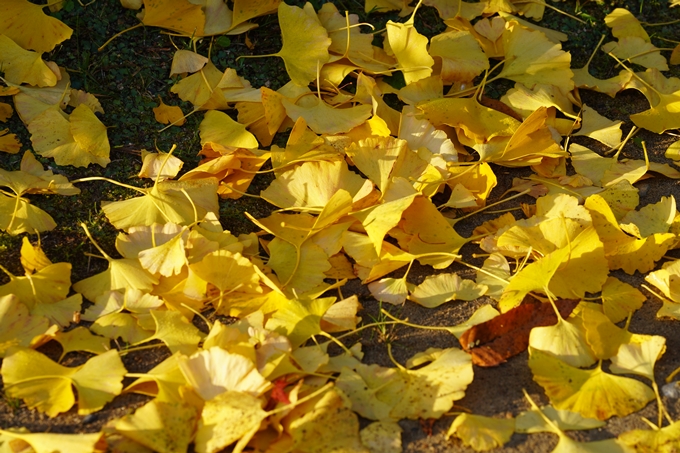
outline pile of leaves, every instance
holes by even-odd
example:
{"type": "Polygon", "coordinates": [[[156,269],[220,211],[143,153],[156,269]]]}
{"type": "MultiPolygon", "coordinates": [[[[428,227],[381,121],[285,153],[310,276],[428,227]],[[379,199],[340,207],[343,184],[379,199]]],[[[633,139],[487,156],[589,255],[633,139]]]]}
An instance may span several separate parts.
{"type": "MultiPolygon", "coordinates": [[[[19,170],[0,169],[0,228],[8,235],[22,235],[21,262],[25,275],[16,276],[0,265],[10,281],[0,287],[0,368],[5,396],[52,417],[74,409],[81,415],[95,414],[121,394],[138,393],[152,397],[143,406],[88,435],[31,433],[17,426],[0,430],[1,451],[122,452],[217,452],[231,446],[233,451],[401,451],[401,419],[437,419],[451,412],[474,378],[475,367],[497,366],[529,348],[528,367],[552,405],[533,408],[512,418],[495,419],[460,410],[447,432],[478,451],[504,445],[514,433],[552,432],[560,438],[556,451],[624,451],[680,448],[680,426],[664,407],[653,367],[665,350],[665,337],[629,332],[630,319],[647,297],[611,272],[640,273],[664,304],[656,316],[680,319],[680,263],[666,254],[680,247],[680,217],[673,194],[640,208],[637,182],[652,177],[679,179],[680,140],[668,146],[665,163],[622,157],[623,146],[641,129],[663,135],[680,128],[680,79],[662,74],[680,62],[680,47],[659,49],[633,13],[619,7],[604,18],[612,36],[601,48],[621,70],[605,81],[590,75],[588,65],[572,69],[570,54],[560,48],[567,35],[535,25],[547,5],[540,2],[424,0],[415,5],[392,0],[366,0],[366,14],[396,9],[403,19],[378,30],[331,4],[292,6],[276,1],[234,1],[232,9],[220,0],[121,0],[122,7],[138,10],[141,24],[171,31],[190,43],[174,54],[170,76],[180,77],[171,91],[194,108],[189,114],[162,102],[152,111],[159,122],[180,127],[188,116],[201,112],[199,164],[187,171],[172,150],[141,153],[143,188],[97,175],[72,180],[43,166],[35,154],[61,167],[107,166],[111,160],[105,112],[95,95],[71,88],[68,71],[42,57],[71,36],[71,29],[28,0],[4,0],[0,6],[1,122],[17,113],[29,132],[32,150],[24,151],[19,170]],[[427,329],[402,319],[360,324],[361,300],[343,294],[344,284],[358,278],[380,303],[435,308],[451,301],[487,300],[464,324],[441,327],[460,340],[461,348],[428,348],[391,367],[363,363],[362,343],[353,341],[358,331],[389,323],[427,329]],[[124,187],[134,196],[101,203],[101,211],[118,232],[114,252],[98,245],[84,222],[81,226],[109,268],[74,283],[69,262],[53,263],[33,235],[59,228],[51,215],[30,202],[37,195],[78,196],[78,184],[93,181],[124,187]],[[290,82],[276,90],[253,86],[232,68],[218,69],[209,56],[196,52],[196,42],[218,35],[244,34],[255,27],[254,18],[277,13],[284,46],[273,56],[283,59],[290,82]],[[219,222],[220,205],[246,196],[255,174],[276,176],[260,196],[277,209],[264,218],[244,213],[258,229],[257,233],[233,234],[219,222]],[[642,92],[650,108],[629,117],[635,126],[624,138],[620,121],[611,121],[581,101],[580,90],[592,90],[612,96],[628,88],[642,92]],[[616,438],[580,445],[563,431],[601,427],[607,419],[637,412],[655,400],[659,415],[649,430],[631,430],[616,438]],[[481,224],[466,238],[454,228],[462,219],[527,194],[536,200],[481,224]],[[147,348],[167,348],[172,355],[144,373],[128,373],[120,356],[147,348]],[[429,40],[414,27],[421,5],[434,6],[448,29],[429,40]],[[500,201],[488,203],[501,170],[526,169],[500,201]],[[481,266],[472,265],[459,251],[470,242],[486,255],[481,266]],[[59,364],[68,352],[85,352],[89,358],[76,368],[59,364]],[[417,286],[408,279],[414,263],[434,271],[417,286]],[[474,280],[446,271],[455,261],[474,269],[474,280]],[[36,349],[55,341],[63,350],[56,361],[36,349]],[[498,100],[486,96],[489,85],[513,83],[498,100]],[[291,130],[284,146],[273,145],[276,135],[291,130]],[[585,136],[590,147],[572,141],[585,136]]],[[[0,151],[17,154],[24,148],[14,131],[0,131],[0,151]]]]}

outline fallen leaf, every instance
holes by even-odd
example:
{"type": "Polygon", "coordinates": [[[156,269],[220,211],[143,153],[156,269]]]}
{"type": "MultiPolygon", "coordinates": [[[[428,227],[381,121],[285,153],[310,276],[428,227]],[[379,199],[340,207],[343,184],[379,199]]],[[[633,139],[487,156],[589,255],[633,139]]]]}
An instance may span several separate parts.
{"type": "Polygon", "coordinates": [[[466,447],[470,447],[476,451],[484,451],[500,447],[506,444],[510,439],[515,430],[515,419],[502,419],[464,413],[456,417],[447,432],[446,437],[449,438],[454,435],[460,439],[466,447]]]}
{"type": "Polygon", "coordinates": [[[67,368],[53,362],[41,353],[28,349],[15,349],[3,359],[1,374],[3,378],[6,394],[11,397],[24,399],[29,408],[35,408],[51,417],[55,416],[70,409],[76,401],[71,386],[76,388],[78,395],[78,413],[83,416],[100,410],[117,395],[122,391],[122,379],[127,372],[120,359],[118,351],[112,350],[90,359],[83,365],[73,368],[67,368]],[[102,375],[101,370],[106,370],[106,374],[102,375]]]}
{"type": "Polygon", "coordinates": [[[40,87],[50,87],[57,84],[57,75],[46,64],[42,59],[40,53],[29,51],[22,48],[10,38],[4,34],[0,34],[0,56],[0,64],[3,68],[4,76],[7,82],[19,85],[25,83],[40,87]]]}
{"type": "MultiPolygon", "coordinates": [[[[600,428],[606,425],[606,422],[591,418],[584,418],[580,414],[566,410],[558,410],[551,406],[545,406],[539,409],[544,416],[550,420],[561,430],[586,430],[600,428]]],[[[528,411],[520,413],[515,420],[515,428],[516,432],[521,433],[553,432],[553,428],[546,422],[537,409],[533,409],[528,411]]]]}
{"type": "Polygon", "coordinates": [[[543,387],[553,406],[557,409],[563,409],[577,412],[585,417],[605,420],[615,415],[621,417],[637,411],[644,407],[648,402],[654,399],[654,393],[651,388],[636,380],[605,373],[599,366],[591,370],[584,370],[573,367],[546,353],[536,350],[530,349],[529,364],[533,374],[533,380],[543,387]]]}
{"type": "Polygon", "coordinates": [[[0,441],[9,448],[13,448],[17,443],[22,442],[26,444],[36,453],[90,453],[97,451],[103,441],[103,433],[94,433],[88,434],[82,433],[72,434],[50,433],[33,433],[16,430],[11,428],[7,430],[0,430],[0,441]]]}
{"type": "Polygon", "coordinates": [[[160,98],[159,100],[160,103],[158,107],[154,107],[153,111],[156,121],[162,124],[171,124],[175,126],[181,126],[185,124],[186,120],[185,116],[180,107],[167,105],[160,98]]]}
{"type": "Polygon", "coordinates": [[[639,452],[647,452],[670,453],[674,450],[680,448],[680,422],[675,422],[667,426],[654,430],[644,430],[638,429],[625,432],[619,435],[618,440],[621,443],[639,452]]]}
{"type": "Polygon", "coordinates": [[[4,358],[10,348],[16,346],[27,348],[31,346],[35,338],[47,332],[49,327],[49,323],[47,319],[41,316],[31,316],[25,305],[19,302],[18,298],[14,294],[11,294],[0,297],[0,357],[4,358]]]}
{"type": "MultiPolygon", "coordinates": [[[[472,327],[458,339],[464,350],[471,354],[473,363],[480,366],[496,366],[504,362],[509,358],[526,350],[529,344],[530,333],[534,327],[553,325],[559,322],[553,307],[550,303],[538,303],[529,301],[487,321],[472,327]]],[[[554,301],[562,317],[566,319],[579,302],[578,299],[554,301]]]]}
{"type": "Polygon", "coordinates": [[[212,400],[225,392],[242,392],[257,398],[270,388],[271,384],[261,376],[251,361],[242,355],[230,353],[219,347],[214,346],[207,350],[200,351],[188,357],[182,355],[178,359],[178,365],[190,386],[206,401],[212,400]]]}
{"type": "Polygon", "coordinates": [[[127,415],[115,421],[114,427],[116,432],[139,443],[159,453],[184,453],[192,440],[197,422],[199,418],[200,410],[193,405],[185,402],[165,402],[153,400],[136,410],[133,414],[127,415]]]}
{"type": "Polygon", "coordinates": [[[4,34],[25,49],[30,49],[40,52],[51,52],[56,45],[70,38],[73,30],[61,21],[42,12],[45,5],[37,5],[25,0],[6,0],[0,7],[0,34],[4,34]]]}

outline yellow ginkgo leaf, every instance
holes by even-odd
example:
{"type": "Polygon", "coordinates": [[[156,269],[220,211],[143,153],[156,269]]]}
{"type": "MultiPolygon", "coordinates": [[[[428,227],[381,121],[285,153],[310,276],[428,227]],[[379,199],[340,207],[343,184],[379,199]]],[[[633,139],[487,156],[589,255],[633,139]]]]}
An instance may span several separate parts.
{"type": "Polygon", "coordinates": [[[181,231],[178,235],[161,245],[141,251],[138,256],[141,266],[152,274],[158,274],[167,277],[180,273],[188,261],[186,256],[184,236],[181,231]]]}
{"type": "Polygon", "coordinates": [[[604,18],[606,25],[612,29],[612,33],[615,37],[620,39],[625,37],[636,36],[648,42],[650,41],[649,36],[641,25],[637,18],[630,12],[623,8],[616,8],[604,18]]]}
{"type": "MultiPolygon", "coordinates": [[[[12,106],[8,104],[3,102],[0,102],[0,122],[5,122],[13,115],[13,111],[12,106]]],[[[3,131],[6,132],[7,130],[3,131]]]]}
{"type": "Polygon", "coordinates": [[[552,252],[525,267],[513,276],[501,297],[499,304],[501,311],[505,312],[521,303],[525,295],[532,291],[540,291],[546,287],[557,296],[566,298],[583,297],[586,292],[598,292],[606,280],[608,272],[604,251],[595,229],[590,225],[563,247],[552,252]],[[594,265],[592,260],[596,260],[598,265],[594,265]]]}
{"type": "Polygon", "coordinates": [[[26,232],[31,233],[49,231],[55,228],[56,224],[51,216],[43,210],[32,205],[25,198],[15,197],[8,197],[0,192],[0,229],[14,235],[20,234],[26,232]]]}
{"type": "Polygon", "coordinates": [[[311,300],[302,300],[292,299],[284,306],[275,311],[265,325],[266,329],[277,332],[288,337],[293,347],[298,347],[312,336],[317,335],[321,332],[321,319],[333,303],[336,298],[330,297],[311,300]]]}
{"type": "Polygon", "coordinates": [[[674,129],[680,127],[680,121],[677,114],[680,104],[680,89],[670,94],[659,93],[660,102],[653,106],[648,110],[630,116],[630,118],[637,126],[659,134],[669,129],[674,129]]]}
{"type": "Polygon", "coordinates": [[[398,453],[402,452],[402,438],[401,440],[402,429],[396,422],[388,421],[378,421],[370,424],[361,430],[360,435],[362,444],[368,448],[371,452],[398,453]]]}
{"type": "Polygon", "coordinates": [[[447,98],[438,99],[418,104],[418,108],[423,111],[426,119],[436,126],[444,124],[461,129],[465,136],[476,143],[485,143],[495,137],[508,137],[515,133],[520,124],[518,120],[496,110],[483,106],[474,98],[456,99],[447,98]]]}
{"type": "Polygon", "coordinates": [[[446,218],[441,214],[430,200],[423,196],[415,198],[412,204],[404,211],[403,220],[400,225],[402,231],[411,237],[406,243],[405,251],[413,255],[418,255],[430,253],[442,253],[444,257],[425,257],[419,258],[419,262],[431,265],[437,269],[448,267],[454,258],[446,254],[456,254],[467,241],[456,232],[446,218]],[[422,219],[428,219],[428,222],[422,222],[422,219]]]}
{"type": "Polygon", "coordinates": [[[509,90],[501,97],[501,101],[510,107],[524,118],[528,117],[532,113],[540,107],[553,107],[569,116],[574,115],[572,102],[560,89],[553,85],[541,84],[536,84],[531,90],[520,83],[516,83],[514,87],[509,90]]]}
{"type": "Polygon", "coordinates": [[[222,301],[222,295],[228,298],[228,294],[234,291],[238,291],[241,293],[250,293],[253,295],[263,293],[260,284],[260,277],[250,260],[237,252],[233,253],[223,249],[215,251],[204,256],[200,262],[193,263],[189,266],[197,276],[215,286],[221,293],[219,299],[212,303],[217,307],[223,304],[227,303],[228,299],[222,301]]]}
{"type": "Polygon", "coordinates": [[[656,335],[649,337],[646,336],[641,338],[634,338],[631,342],[621,345],[616,355],[612,357],[612,364],[610,369],[613,373],[620,374],[634,374],[645,377],[653,381],[654,379],[654,366],[656,362],[664,353],[666,349],[666,339],[661,336],[656,335]]]}
{"type": "Polygon", "coordinates": [[[403,305],[409,293],[408,288],[410,286],[406,280],[402,278],[383,278],[383,279],[369,283],[368,288],[374,298],[379,301],[389,303],[395,305],[403,305]]]}
{"type": "Polygon", "coordinates": [[[249,0],[235,0],[233,8],[233,24],[236,25],[240,24],[250,19],[263,15],[270,14],[276,12],[277,8],[281,1],[282,0],[259,0],[255,1],[249,0]]]}
{"type": "Polygon", "coordinates": [[[642,160],[632,160],[627,162],[619,161],[613,158],[608,158],[601,156],[584,146],[572,143],[568,148],[572,158],[572,164],[578,173],[585,176],[589,179],[596,185],[603,187],[612,186],[620,183],[626,181],[632,184],[636,182],[646,174],[648,169],[647,164],[642,160]]]}
{"type": "Polygon", "coordinates": [[[582,327],[577,324],[564,319],[558,313],[558,320],[557,324],[550,326],[534,327],[529,336],[529,346],[534,349],[550,354],[575,367],[586,367],[595,363],[596,359],[586,340],[586,332],[582,327]]]}
{"type": "Polygon", "coordinates": [[[642,430],[638,429],[625,432],[618,437],[619,442],[639,452],[647,452],[670,453],[680,448],[680,422],[674,422],[674,423],[656,430],[642,430]]]}
{"type": "Polygon", "coordinates": [[[615,56],[622,60],[648,68],[653,68],[661,71],[665,71],[669,70],[666,58],[661,54],[660,50],[650,42],[636,36],[621,36],[617,42],[610,42],[602,46],[602,51],[615,56]]]}
{"type": "Polygon", "coordinates": [[[464,413],[456,417],[447,432],[446,436],[448,438],[454,435],[463,441],[464,445],[472,448],[476,451],[484,451],[500,447],[509,441],[515,429],[515,419],[506,419],[494,418],[464,413]]]}
{"type": "Polygon", "coordinates": [[[107,135],[106,128],[96,116],[92,110],[83,103],[73,110],[68,120],[54,109],[48,109],[33,119],[28,128],[31,133],[31,140],[37,153],[44,157],[53,157],[58,165],[72,165],[78,167],[86,167],[93,162],[103,167],[109,164],[110,146],[107,135]]]}
{"type": "Polygon", "coordinates": [[[248,393],[241,391],[227,390],[206,402],[199,421],[195,441],[197,453],[215,453],[222,450],[237,441],[233,449],[234,453],[240,453],[259,429],[262,422],[269,414],[262,409],[262,400],[248,393]]]}
{"type": "Polygon", "coordinates": [[[162,152],[154,153],[142,150],[142,167],[138,175],[140,178],[147,177],[145,178],[164,180],[174,178],[181,169],[183,165],[183,161],[171,154],[162,152]]]}
{"type": "Polygon", "coordinates": [[[70,89],[70,95],[68,98],[68,105],[73,107],[77,107],[82,104],[84,104],[88,107],[94,112],[104,114],[104,110],[99,101],[95,96],[82,90],[70,89]]]}
{"type": "Polygon", "coordinates": [[[63,110],[68,105],[67,101],[70,97],[70,76],[64,71],[61,78],[54,87],[34,87],[23,85],[16,88],[20,91],[14,96],[14,106],[18,115],[25,124],[30,124],[31,121],[47,109],[53,109],[62,116],[67,117],[63,110]]]}
{"type": "Polygon", "coordinates": [[[480,155],[480,160],[491,162],[510,167],[518,166],[539,165],[544,158],[550,158],[567,157],[567,153],[554,139],[551,132],[546,123],[550,115],[547,107],[540,107],[521,123],[509,139],[505,147],[495,152],[488,153],[484,148],[476,148],[480,155]]]}
{"type": "Polygon", "coordinates": [[[680,260],[676,260],[668,263],[661,269],[652,272],[645,276],[645,280],[653,285],[661,291],[666,297],[670,298],[673,302],[680,303],[680,260]]]}
{"type": "Polygon", "coordinates": [[[629,82],[632,76],[627,71],[623,70],[616,76],[602,80],[592,76],[589,72],[589,66],[587,65],[582,68],[577,69],[573,69],[574,76],[573,80],[576,87],[581,88],[586,88],[606,94],[613,98],[614,98],[619,91],[623,90],[625,85],[629,82]]]}
{"type": "Polygon", "coordinates": [[[601,115],[596,111],[585,104],[582,105],[582,127],[572,135],[579,136],[587,136],[596,140],[612,148],[620,145],[622,133],[621,128],[622,121],[612,121],[601,115]]]}
{"type": "Polygon", "coordinates": [[[674,235],[670,233],[657,233],[643,239],[632,237],[623,232],[606,201],[598,195],[591,195],[586,200],[585,205],[590,211],[593,218],[593,224],[604,245],[605,256],[609,262],[610,269],[622,269],[627,273],[632,275],[636,270],[640,272],[647,272],[655,267],[655,262],[659,260],[671,246],[674,241],[674,235]]]}
{"type": "Polygon", "coordinates": [[[191,51],[182,49],[176,51],[173,57],[170,73],[170,77],[176,74],[191,73],[199,71],[208,63],[209,59],[201,55],[191,51]]]}
{"type": "Polygon", "coordinates": [[[604,314],[614,323],[627,319],[629,315],[639,309],[646,300],[645,295],[641,293],[638,289],[614,277],[609,276],[602,288],[602,302],[604,314]]]}
{"type": "MultiPolygon", "coordinates": [[[[5,273],[10,277],[10,282],[0,286],[0,297],[11,294],[16,295],[22,303],[32,311],[35,306],[41,304],[53,304],[62,300],[67,297],[71,283],[71,264],[63,262],[47,266],[37,272],[20,277],[16,277],[5,270],[5,273]]],[[[0,266],[0,269],[5,269],[0,266]]]]}
{"type": "Polygon", "coordinates": [[[4,34],[25,49],[30,49],[39,52],[51,52],[56,45],[71,37],[73,30],[58,19],[47,15],[43,11],[44,5],[33,4],[26,0],[6,0],[0,6],[0,34],[4,34]]]}
{"type": "Polygon", "coordinates": [[[95,333],[107,338],[115,340],[120,338],[127,343],[134,344],[140,343],[146,341],[153,335],[153,331],[143,328],[139,323],[137,318],[131,314],[125,313],[114,312],[102,316],[96,319],[90,328],[95,333]]]}
{"type": "Polygon", "coordinates": [[[180,107],[167,105],[160,98],[159,101],[160,103],[158,107],[154,107],[153,111],[156,121],[162,124],[171,124],[177,126],[182,126],[186,121],[185,116],[180,107]]]}
{"type": "Polygon", "coordinates": [[[317,69],[329,61],[328,49],[332,42],[326,30],[320,22],[311,4],[306,4],[304,8],[286,5],[283,1],[278,7],[278,17],[281,30],[283,45],[281,50],[271,56],[277,56],[283,59],[289,76],[294,83],[300,86],[306,86],[317,77],[317,69]]]}
{"type": "Polygon", "coordinates": [[[10,154],[14,154],[18,153],[21,149],[22,145],[15,134],[9,133],[9,129],[0,130],[0,151],[6,152],[10,154]]]}
{"type": "Polygon", "coordinates": [[[217,192],[220,197],[225,198],[237,199],[244,195],[258,171],[269,159],[270,154],[259,150],[251,150],[239,148],[224,147],[216,143],[208,142],[203,147],[200,153],[207,157],[196,167],[181,176],[180,181],[203,179],[213,177],[219,180],[217,192]]]}
{"type": "Polygon", "coordinates": [[[53,264],[45,254],[39,244],[35,246],[31,244],[27,237],[22,238],[21,257],[21,264],[28,275],[36,271],[38,271],[52,264],[53,264]]]}
{"type": "Polygon", "coordinates": [[[433,37],[431,43],[429,51],[432,56],[442,58],[442,63],[441,78],[448,84],[455,82],[467,82],[471,81],[485,70],[489,68],[489,61],[477,42],[469,31],[451,31],[453,32],[443,33],[433,37]]]}
{"type": "Polygon", "coordinates": [[[452,300],[473,300],[483,296],[488,288],[484,285],[478,285],[474,281],[466,279],[462,279],[456,274],[451,273],[447,274],[439,274],[427,277],[420,285],[416,286],[408,298],[419,304],[428,308],[433,308],[452,300]]]}
{"type": "Polygon", "coordinates": [[[654,393],[651,388],[636,380],[605,373],[600,366],[591,370],[582,370],[571,366],[549,354],[530,348],[529,365],[532,371],[534,380],[543,387],[553,406],[557,409],[564,409],[579,413],[585,417],[605,420],[615,415],[621,417],[640,410],[650,401],[654,399],[654,393]]]}
{"type": "Polygon", "coordinates": [[[670,144],[666,150],[664,154],[665,157],[672,160],[676,161],[680,161],[680,140],[679,140],[670,144]]]}
{"type": "Polygon", "coordinates": [[[559,440],[557,445],[551,453],[631,453],[631,449],[629,448],[617,439],[610,439],[588,442],[582,442],[576,441],[564,434],[560,432],[559,440]]]}
{"type": "Polygon", "coordinates": [[[97,411],[122,391],[122,379],[127,372],[120,359],[118,351],[112,350],[88,360],[84,365],[74,368],[64,367],[52,361],[41,353],[28,349],[16,349],[4,358],[1,371],[7,396],[23,399],[30,408],[35,408],[51,417],[70,409],[75,401],[71,385],[76,388],[78,395],[78,414],[85,415],[97,411]],[[104,376],[100,371],[104,369],[108,370],[104,376]]]}
{"type": "Polygon", "coordinates": [[[341,332],[355,329],[361,318],[356,316],[358,311],[363,307],[355,294],[349,297],[333,304],[325,313],[322,318],[320,326],[326,332],[341,332]]]}
{"type": "Polygon", "coordinates": [[[278,277],[282,287],[285,287],[289,294],[301,296],[306,293],[314,290],[324,284],[325,274],[331,267],[327,255],[322,248],[310,241],[305,242],[298,247],[279,238],[274,238],[269,244],[270,258],[267,265],[272,268],[278,277]]]}
{"type": "Polygon", "coordinates": [[[32,433],[11,429],[7,430],[0,430],[0,442],[12,449],[12,444],[23,442],[29,445],[35,453],[90,453],[97,451],[97,447],[102,441],[103,432],[87,434],[83,433],[72,434],[50,433],[32,433]]]}
{"type": "Polygon", "coordinates": [[[400,395],[405,389],[405,381],[395,368],[386,368],[375,365],[356,364],[353,368],[344,365],[336,381],[336,386],[346,394],[352,402],[352,409],[363,417],[373,420],[390,420],[390,410],[396,405],[400,395]]]}
{"type": "Polygon", "coordinates": [[[570,68],[571,55],[561,49],[561,45],[553,43],[541,31],[532,31],[523,27],[516,22],[508,22],[506,31],[503,35],[503,44],[505,51],[505,59],[502,71],[498,76],[522,83],[531,89],[536,83],[556,85],[565,93],[573,89],[574,84],[572,80],[573,74],[570,68]]]}
{"type": "Polygon", "coordinates": [[[668,233],[671,226],[677,213],[675,199],[672,195],[668,197],[662,197],[660,201],[656,203],[651,203],[636,211],[634,210],[628,212],[620,221],[620,227],[627,233],[639,238],[645,238],[658,233],[668,233]]]}
{"type": "Polygon", "coordinates": [[[202,9],[204,4],[194,4],[186,0],[144,0],[145,9],[140,14],[145,25],[164,28],[176,31],[189,36],[204,36],[205,15],[202,9]]]}
{"type": "MultiPolygon", "coordinates": [[[[336,6],[331,3],[325,3],[318,13],[319,20],[327,31],[332,41],[329,48],[329,52],[346,58],[356,65],[370,70],[369,67],[379,62],[374,59],[374,50],[370,34],[362,33],[359,27],[355,26],[359,24],[359,17],[353,14],[349,15],[347,19],[344,14],[340,14],[336,6]],[[351,27],[348,32],[347,26],[351,27]]],[[[339,77],[342,74],[348,75],[347,71],[351,72],[355,70],[357,66],[349,65],[334,65],[338,72],[339,77]]]]}
{"type": "Polygon", "coordinates": [[[389,51],[394,54],[398,62],[397,69],[402,71],[407,86],[408,85],[421,79],[429,77],[432,73],[432,68],[434,64],[434,60],[427,51],[428,39],[417,31],[414,24],[417,6],[409,20],[403,23],[388,21],[386,26],[387,32],[387,38],[385,44],[389,44],[389,51]]]}
{"type": "Polygon", "coordinates": [[[358,417],[350,408],[349,403],[334,387],[318,397],[297,406],[290,412],[285,423],[287,433],[292,439],[293,451],[307,449],[311,451],[350,451],[358,453],[369,453],[368,449],[362,445],[359,435],[359,424],[358,417]],[[333,425],[333,429],[327,428],[333,425]]]}
{"type": "Polygon", "coordinates": [[[254,149],[258,147],[258,143],[256,138],[251,133],[247,131],[245,125],[239,123],[230,118],[227,114],[214,110],[210,110],[206,114],[199,127],[201,139],[201,144],[204,145],[209,142],[216,143],[226,147],[254,149]]]}
{"type": "Polygon", "coordinates": [[[110,344],[110,340],[93,334],[85,327],[79,326],[74,329],[67,332],[58,332],[51,337],[62,345],[62,350],[61,359],[68,353],[74,351],[86,351],[95,354],[102,354],[111,349],[110,344]]]}
{"type": "Polygon", "coordinates": [[[149,395],[155,397],[155,401],[170,402],[181,402],[180,387],[188,385],[188,383],[179,369],[178,360],[182,353],[176,353],[169,357],[146,373],[136,375],[137,379],[124,390],[125,393],[131,392],[149,395]]]}
{"type": "Polygon", "coordinates": [[[205,105],[217,91],[217,84],[222,80],[223,73],[216,68],[213,63],[209,61],[203,68],[196,73],[184,78],[172,87],[170,91],[177,94],[183,100],[192,103],[197,110],[205,105]]]}
{"type": "Polygon", "coordinates": [[[35,86],[42,87],[51,87],[57,84],[57,76],[47,64],[41,59],[41,54],[36,52],[25,50],[4,34],[0,34],[0,65],[3,68],[5,80],[10,83],[18,85],[25,83],[35,86]]]}
{"type": "Polygon", "coordinates": [[[153,285],[158,283],[158,279],[143,268],[137,259],[114,259],[105,254],[104,256],[109,262],[108,269],[98,274],[91,276],[76,283],[73,286],[74,291],[81,293],[87,299],[93,302],[101,295],[112,290],[131,288],[146,291],[151,291],[153,285]]]}
{"type": "MultiPolygon", "coordinates": [[[[544,416],[554,423],[561,430],[586,430],[600,428],[606,425],[606,423],[597,419],[585,418],[578,413],[565,410],[557,410],[551,406],[545,406],[539,409],[544,416]]],[[[535,408],[528,411],[520,413],[515,420],[515,432],[522,433],[553,432],[554,428],[548,424],[535,408]]]]}
{"type": "Polygon", "coordinates": [[[115,202],[102,202],[102,210],[111,223],[118,229],[126,230],[134,226],[171,223],[181,224],[188,224],[202,219],[210,212],[219,213],[217,198],[217,181],[214,177],[199,180],[179,181],[157,181],[151,188],[138,190],[143,196],[115,202]]]}
{"type": "MultiPolygon", "coordinates": [[[[400,189],[396,190],[403,190],[400,197],[360,211],[352,214],[352,217],[359,219],[364,227],[366,232],[373,242],[376,249],[376,253],[380,254],[383,241],[387,233],[398,225],[401,220],[403,213],[411,204],[418,194],[405,180],[401,179],[406,187],[406,190],[400,189]]],[[[388,191],[388,196],[392,194],[392,191],[388,191]]],[[[391,188],[396,187],[394,184],[391,188]]]]}
{"type": "Polygon", "coordinates": [[[270,388],[271,384],[260,375],[253,362],[242,355],[228,352],[219,347],[215,346],[209,349],[198,352],[189,357],[183,356],[178,357],[178,365],[189,384],[203,400],[208,401],[227,391],[236,392],[242,392],[257,398],[270,388]]]}
{"type": "Polygon", "coordinates": [[[426,418],[438,418],[451,409],[455,401],[464,397],[466,388],[473,381],[473,371],[470,355],[457,348],[441,349],[431,349],[422,354],[422,360],[417,361],[419,365],[429,362],[421,368],[401,370],[400,374],[406,383],[407,387],[401,394],[401,399],[391,411],[390,416],[395,419],[407,418],[411,419],[426,418]]]}
{"type": "Polygon", "coordinates": [[[31,316],[25,305],[19,302],[18,298],[12,294],[0,297],[0,357],[4,357],[10,347],[17,346],[26,348],[30,347],[34,339],[40,335],[46,333],[49,327],[49,323],[47,319],[41,316],[31,316]]]}
{"type": "Polygon", "coordinates": [[[62,328],[64,328],[73,322],[73,319],[76,313],[80,312],[82,304],[82,296],[79,294],[75,294],[71,296],[51,304],[36,304],[31,310],[31,314],[37,316],[44,316],[52,323],[62,328]]]}
{"type": "Polygon", "coordinates": [[[193,438],[200,411],[197,407],[186,402],[166,402],[153,400],[136,410],[134,414],[127,415],[115,421],[114,427],[117,433],[135,441],[152,450],[161,453],[183,453],[187,451],[189,445],[193,438]]]}
{"type": "Polygon", "coordinates": [[[172,353],[181,352],[184,354],[192,354],[197,348],[198,343],[202,340],[203,336],[199,330],[185,319],[178,311],[162,310],[151,310],[150,314],[156,325],[155,333],[151,336],[137,343],[147,342],[153,340],[159,340],[166,344],[172,353]]]}
{"type": "Polygon", "coordinates": [[[286,110],[287,116],[295,121],[302,116],[310,127],[316,134],[338,134],[347,132],[363,123],[371,116],[372,110],[372,106],[368,105],[359,105],[347,108],[333,108],[324,101],[314,97],[312,101],[308,101],[310,105],[297,105],[285,99],[281,101],[286,110]]]}

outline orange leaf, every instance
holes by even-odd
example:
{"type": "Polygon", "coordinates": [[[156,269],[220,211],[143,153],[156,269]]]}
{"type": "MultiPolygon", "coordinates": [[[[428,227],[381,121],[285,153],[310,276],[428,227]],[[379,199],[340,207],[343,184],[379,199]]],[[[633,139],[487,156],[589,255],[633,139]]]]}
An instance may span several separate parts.
{"type": "MultiPolygon", "coordinates": [[[[525,303],[485,322],[474,326],[468,330],[460,337],[459,341],[464,350],[471,354],[473,363],[479,366],[487,367],[496,366],[504,362],[509,358],[522,352],[529,346],[529,334],[534,327],[554,325],[558,320],[551,304],[547,303],[538,303],[532,298],[528,304],[525,297],[525,303]]],[[[554,302],[563,318],[567,318],[579,302],[579,299],[561,299],[554,302]]]]}

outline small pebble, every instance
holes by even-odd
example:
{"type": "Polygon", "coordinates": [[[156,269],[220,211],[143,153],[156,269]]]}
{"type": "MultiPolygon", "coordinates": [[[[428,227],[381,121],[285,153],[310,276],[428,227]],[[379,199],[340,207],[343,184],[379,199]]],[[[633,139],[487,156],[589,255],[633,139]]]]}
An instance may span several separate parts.
{"type": "Polygon", "coordinates": [[[662,395],[669,398],[676,399],[680,398],[680,381],[676,381],[664,385],[661,387],[661,391],[662,395]]]}

